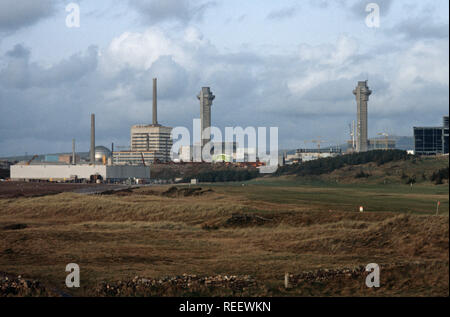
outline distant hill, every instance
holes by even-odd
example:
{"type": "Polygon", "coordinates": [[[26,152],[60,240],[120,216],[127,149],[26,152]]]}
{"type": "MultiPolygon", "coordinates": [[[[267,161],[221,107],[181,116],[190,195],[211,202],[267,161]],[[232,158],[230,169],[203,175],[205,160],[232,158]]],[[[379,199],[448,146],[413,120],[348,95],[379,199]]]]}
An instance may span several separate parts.
{"type": "Polygon", "coordinates": [[[374,150],[376,151],[371,151],[356,153],[342,155],[334,157],[321,158],[316,160],[309,161],[299,164],[286,165],[279,168],[276,173],[278,175],[290,175],[305,176],[326,174],[346,166],[353,165],[359,165],[369,163],[374,163],[381,165],[393,161],[406,160],[410,158],[406,151],[398,150],[374,150]]]}
{"type": "Polygon", "coordinates": [[[396,142],[396,148],[402,150],[413,150],[414,148],[414,137],[412,136],[391,136],[390,138],[394,139],[396,142]]]}
{"type": "MultiPolygon", "coordinates": [[[[27,161],[31,159],[34,155],[26,155],[28,156],[22,155],[24,156],[14,156],[4,157],[0,157],[0,160],[3,160],[13,162],[27,161]]],[[[45,160],[45,156],[48,155],[70,155],[73,153],[71,152],[69,153],[55,153],[41,154],[33,161],[37,162],[41,162],[45,160]]],[[[76,154],[80,156],[81,157],[86,157],[90,154],[87,152],[77,152],[76,154]]]]}
{"type": "Polygon", "coordinates": [[[424,157],[420,157],[406,154],[406,151],[398,150],[394,150],[388,151],[380,150],[361,153],[356,153],[344,155],[332,158],[324,158],[299,164],[289,165],[280,167],[274,176],[292,176],[307,182],[314,181],[319,181],[329,183],[348,183],[405,184],[429,182],[440,184],[448,182],[448,167],[449,165],[448,156],[424,157]]]}

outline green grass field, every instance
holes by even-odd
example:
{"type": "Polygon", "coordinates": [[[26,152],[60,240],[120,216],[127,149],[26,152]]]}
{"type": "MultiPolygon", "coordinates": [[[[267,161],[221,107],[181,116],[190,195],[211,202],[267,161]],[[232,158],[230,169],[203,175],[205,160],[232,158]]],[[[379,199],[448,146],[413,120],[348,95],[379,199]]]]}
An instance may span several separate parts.
{"type": "Polygon", "coordinates": [[[428,183],[416,184],[412,186],[403,184],[333,184],[321,182],[307,182],[299,181],[294,178],[283,177],[285,178],[262,178],[243,183],[225,184],[216,184],[212,185],[217,191],[238,194],[243,194],[249,199],[282,204],[310,205],[310,211],[319,210],[359,211],[359,206],[363,206],[365,211],[378,212],[396,212],[422,214],[436,214],[437,201],[440,201],[439,214],[449,215],[449,185],[435,185],[428,183]]]}

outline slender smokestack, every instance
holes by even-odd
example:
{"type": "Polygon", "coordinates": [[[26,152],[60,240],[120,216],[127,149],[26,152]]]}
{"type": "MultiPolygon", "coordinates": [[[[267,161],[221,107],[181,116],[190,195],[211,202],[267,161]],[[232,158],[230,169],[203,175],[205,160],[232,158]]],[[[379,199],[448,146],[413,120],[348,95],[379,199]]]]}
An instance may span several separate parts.
{"type": "Polygon", "coordinates": [[[91,114],[91,135],[90,154],[90,163],[95,165],[95,114],[91,114]]]}
{"type": "Polygon", "coordinates": [[[75,144],[75,139],[73,139],[72,142],[72,164],[75,165],[76,165],[76,159],[75,144]]]}
{"type": "Polygon", "coordinates": [[[154,78],[153,81],[153,121],[153,125],[157,125],[158,124],[157,117],[157,78],[154,78]]]}
{"type": "Polygon", "coordinates": [[[114,163],[114,143],[112,143],[111,146],[111,165],[115,164],[114,163]]]}

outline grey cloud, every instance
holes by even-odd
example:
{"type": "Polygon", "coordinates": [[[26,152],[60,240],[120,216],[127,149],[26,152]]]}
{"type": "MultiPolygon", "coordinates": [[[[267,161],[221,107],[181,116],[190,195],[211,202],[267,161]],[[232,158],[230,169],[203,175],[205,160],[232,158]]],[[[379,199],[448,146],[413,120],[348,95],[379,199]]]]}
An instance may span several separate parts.
{"type": "Polygon", "coordinates": [[[97,67],[97,48],[93,46],[89,47],[85,55],[77,54],[72,56],[68,59],[60,62],[49,69],[45,69],[33,63],[29,62],[30,51],[19,44],[5,54],[9,58],[6,67],[0,71],[0,82],[9,88],[26,89],[32,87],[53,86],[57,86],[65,83],[72,84],[93,70],[97,67]]]}
{"type": "Polygon", "coordinates": [[[152,99],[152,79],[156,77],[158,78],[158,95],[159,99],[169,99],[174,100],[186,94],[186,84],[189,80],[186,70],[175,62],[173,60],[170,56],[162,56],[157,60],[155,61],[149,69],[137,77],[135,88],[136,95],[140,101],[148,101],[152,99]]]}
{"type": "Polygon", "coordinates": [[[340,7],[345,7],[347,3],[347,0],[335,0],[331,1],[327,0],[310,0],[309,3],[310,6],[315,7],[322,9],[325,9],[333,5],[340,7]]]}
{"type": "Polygon", "coordinates": [[[21,44],[16,44],[12,50],[6,52],[5,56],[6,56],[8,61],[7,65],[4,69],[0,70],[0,83],[7,87],[14,88],[18,88],[22,89],[28,87],[30,81],[29,74],[29,62],[30,50],[26,48],[21,44]]]}
{"type": "Polygon", "coordinates": [[[30,54],[30,50],[27,48],[26,48],[21,44],[16,44],[12,50],[6,52],[6,56],[16,58],[28,58],[30,54]]]}
{"type": "Polygon", "coordinates": [[[142,17],[145,24],[155,24],[159,22],[170,21],[181,22],[179,23],[186,24],[193,20],[197,20],[202,19],[206,10],[215,5],[215,2],[211,1],[207,1],[203,2],[191,0],[166,0],[162,1],[156,0],[131,0],[130,4],[142,17]]]}
{"type": "Polygon", "coordinates": [[[286,7],[288,8],[278,9],[280,10],[275,10],[271,12],[267,15],[267,19],[272,20],[280,20],[294,17],[297,13],[297,8],[295,7],[286,7]]]}
{"type": "Polygon", "coordinates": [[[395,35],[401,35],[407,39],[413,40],[422,39],[444,39],[449,37],[449,23],[438,23],[434,21],[432,17],[417,17],[415,18],[411,18],[403,21],[397,25],[391,28],[386,31],[386,35],[390,36],[395,35]]]}
{"type": "Polygon", "coordinates": [[[98,49],[94,46],[90,46],[85,55],[79,54],[72,55],[69,59],[61,61],[49,70],[37,70],[33,79],[36,86],[47,85],[55,86],[64,83],[72,84],[74,82],[79,80],[88,73],[95,71],[98,61],[98,49]]]}
{"type": "Polygon", "coordinates": [[[42,0],[38,1],[22,0],[2,0],[0,3],[0,31],[11,32],[24,27],[30,26],[47,17],[48,17],[54,13],[56,0],[42,0]]]}

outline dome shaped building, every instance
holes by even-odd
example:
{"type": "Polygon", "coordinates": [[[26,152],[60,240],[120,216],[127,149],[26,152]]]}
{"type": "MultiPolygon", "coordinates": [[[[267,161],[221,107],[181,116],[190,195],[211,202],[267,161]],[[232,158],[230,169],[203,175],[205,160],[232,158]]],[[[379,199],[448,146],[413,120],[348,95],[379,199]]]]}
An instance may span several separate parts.
{"type": "Polygon", "coordinates": [[[103,162],[104,158],[106,163],[110,157],[111,158],[112,155],[111,151],[107,148],[103,146],[96,146],[95,149],[95,162],[98,163],[105,163],[103,162]]]}

